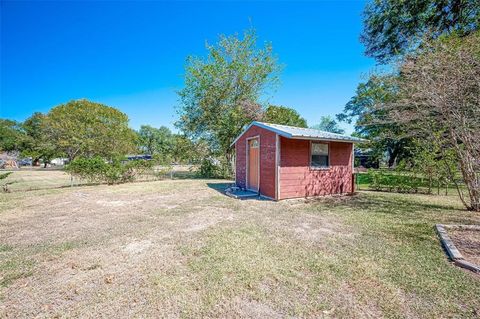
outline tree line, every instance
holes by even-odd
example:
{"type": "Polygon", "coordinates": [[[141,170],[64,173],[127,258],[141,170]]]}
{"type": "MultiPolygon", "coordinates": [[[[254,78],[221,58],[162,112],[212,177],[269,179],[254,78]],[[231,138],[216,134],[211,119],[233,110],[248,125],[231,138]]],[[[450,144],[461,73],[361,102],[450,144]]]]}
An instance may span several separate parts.
{"type": "MultiPolygon", "coordinates": [[[[129,120],[126,114],[113,107],[82,99],[68,102],[54,107],[46,114],[36,112],[24,121],[20,122],[0,118],[0,151],[15,152],[21,157],[32,158],[32,165],[48,164],[53,159],[58,157],[67,158],[69,162],[79,158],[86,158],[99,157],[110,161],[123,158],[128,154],[145,154],[152,155],[158,162],[167,164],[174,163],[200,163],[206,158],[213,155],[208,139],[201,138],[193,140],[184,134],[173,133],[168,127],[162,126],[158,128],[148,125],[143,125],[137,131],[130,128],[128,124],[129,120]]],[[[274,123],[303,127],[307,127],[307,122],[294,109],[282,106],[269,105],[256,119],[274,123]]],[[[323,124],[327,130],[337,123],[331,118],[325,117],[323,124]]]]}
{"type": "MultiPolygon", "coordinates": [[[[367,55],[377,60],[379,68],[388,72],[373,72],[365,82],[359,84],[355,94],[336,117],[323,117],[316,128],[341,133],[338,122],[355,123],[355,135],[370,140],[363,148],[369,152],[373,161],[381,161],[386,155],[389,168],[400,165],[406,169],[412,168],[430,177],[440,175],[457,184],[459,196],[468,209],[480,211],[480,95],[480,5],[475,0],[421,0],[417,1],[382,0],[369,2],[364,9],[364,29],[361,36],[367,55]],[[462,187],[466,188],[468,196],[464,196],[462,187]]],[[[110,159],[134,152],[152,153],[166,161],[195,161],[201,163],[201,171],[224,177],[232,176],[234,152],[230,145],[247,124],[255,120],[280,124],[307,127],[307,122],[294,108],[272,105],[269,101],[279,84],[282,67],[270,43],[259,44],[255,30],[249,29],[242,34],[221,35],[217,43],[206,45],[206,56],[188,56],[185,67],[184,86],[178,93],[177,118],[175,126],[182,134],[174,134],[167,128],[141,127],[138,133],[129,128],[127,115],[114,108],[85,100],[74,101],[55,107],[47,114],[35,114],[22,124],[3,119],[0,123],[0,147],[5,150],[17,149],[36,159],[46,160],[60,154],[70,158],[99,156],[110,159]]]]}
{"type": "Polygon", "coordinates": [[[156,157],[162,162],[174,162],[183,163],[198,160],[200,152],[200,147],[181,134],[175,134],[165,127],[156,128],[146,125],[135,131],[129,127],[127,115],[115,108],[83,99],[73,101],[53,107],[47,114],[37,112],[21,123],[0,118],[0,149],[9,152],[17,152],[22,157],[31,157],[34,165],[41,163],[47,164],[55,157],[64,157],[71,161],[80,158],[100,157],[110,161],[124,157],[128,154],[146,153],[156,157]]]}

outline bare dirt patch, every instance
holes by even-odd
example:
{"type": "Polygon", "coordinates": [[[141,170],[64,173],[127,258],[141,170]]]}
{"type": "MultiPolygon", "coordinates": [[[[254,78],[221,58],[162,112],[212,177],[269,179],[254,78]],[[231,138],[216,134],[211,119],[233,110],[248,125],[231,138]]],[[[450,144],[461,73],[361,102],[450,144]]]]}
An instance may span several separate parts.
{"type": "Polygon", "coordinates": [[[450,229],[448,232],[457,249],[458,249],[466,260],[480,267],[480,230],[456,229],[450,229]]]}

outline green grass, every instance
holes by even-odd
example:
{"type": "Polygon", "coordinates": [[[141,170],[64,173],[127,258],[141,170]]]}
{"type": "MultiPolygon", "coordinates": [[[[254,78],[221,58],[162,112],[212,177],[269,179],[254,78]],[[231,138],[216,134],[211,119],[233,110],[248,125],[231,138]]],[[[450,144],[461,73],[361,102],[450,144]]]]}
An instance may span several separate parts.
{"type": "Polygon", "coordinates": [[[0,281],[0,287],[6,287],[18,279],[26,277],[31,276],[35,263],[32,259],[21,257],[14,257],[1,262],[0,263],[0,270],[1,274],[0,281]]]}
{"type": "Polygon", "coordinates": [[[350,308],[356,306],[367,309],[362,315],[370,314],[393,318],[403,318],[407,311],[425,317],[435,318],[457,314],[464,318],[476,318],[479,308],[480,281],[470,274],[448,264],[432,226],[437,222],[451,222],[460,218],[465,223],[479,221],[459,212],[457,204],[424,203],[423,197],[417,198],[413,195],[383,194],[371,193],[339,201],[327,199],[313,202],[302,208],[302,213],[328,215],[358,230],[354,240],[347,238],[326,239],[325,246],[307,245],[303,241],[255,224],[220,230],[210,231],[203,245],[196,249],[184,251],[189,258],[190,271],[201,277],[196,284],[207,292],[202,296],[205,314],[211,313],[216,305],[239,294],[275,308],[281,299],[290,300],[290,305],[282,312],[292,316],[316,316],[333,309],[338,317],[361,316],[350,308]],[[262,288],[262,284],[273,285],[266,293],[262,288]],[[343,294],[351,295],[352,300],[343,300],[343,294]]]}

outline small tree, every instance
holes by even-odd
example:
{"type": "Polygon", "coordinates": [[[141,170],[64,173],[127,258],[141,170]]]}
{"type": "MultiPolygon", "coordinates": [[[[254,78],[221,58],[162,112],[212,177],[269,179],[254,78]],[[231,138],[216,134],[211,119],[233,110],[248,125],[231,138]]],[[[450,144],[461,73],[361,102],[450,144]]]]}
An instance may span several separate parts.
{"type": "MultiPolygon", "coordinates": [[[[457,186],[459,196],[466,207],[471,210],[480,211],[480,59],[480,31],[470,36],[462,38],[451,37],[427,43],[419,53],[408,57],[400,67],[400,74],[398,78],[399,98],[394,102],[381,105],[379,109],[386,110],[390,118],[405,127],[410,134],[439,146],[443,156],[450,151],[454,153],[457,164],[460,169],[469,197],[469,202],[464,197],[461,189],[457,186]]],[[[455,171],[450,171],[450,179],[455,180],[455,171]]]]}

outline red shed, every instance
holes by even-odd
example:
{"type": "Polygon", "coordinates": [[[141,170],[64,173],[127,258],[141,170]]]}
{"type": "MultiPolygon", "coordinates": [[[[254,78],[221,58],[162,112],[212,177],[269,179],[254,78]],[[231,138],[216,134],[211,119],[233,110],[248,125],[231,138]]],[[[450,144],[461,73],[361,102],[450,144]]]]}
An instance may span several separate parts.
{"type": "Polygon", "coordinates": [[[252,122],[234,141],[236,153],[236,169],[235,182],[238,187],[256,192],[265,197],[277,200],[291,198],[316,196],[333,194],[352,193],[354,189],[353,169],[354,155],[354,143],[365,141],[358,138],[311,129],[258,122],[252,122]]]}

